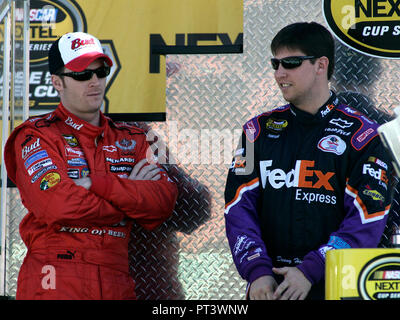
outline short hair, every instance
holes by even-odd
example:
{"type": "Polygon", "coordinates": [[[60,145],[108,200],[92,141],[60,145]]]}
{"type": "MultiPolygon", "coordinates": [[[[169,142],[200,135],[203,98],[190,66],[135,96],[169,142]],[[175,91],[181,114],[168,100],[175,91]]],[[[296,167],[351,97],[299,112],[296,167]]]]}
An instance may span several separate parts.
{"type": "Polygon", "coordinates": [[[61,66],[61,67],[57,69],[54,73],[56,75],[58,75],[65,72],[65,66],[61,66]]]}
{"type": "Polygon", "coordinates": [[[289,25],[280,30],[273,39],[271,43],[271,53],[276,54],[279,49],[284,48],[295,50],[297,49],[301,51],[306,55],[320,57],[325,56],[329,59],[328,72],[328,81],[333,74],[335,61],[335,44],[331,33],[323,26],[315,22],[297,22],[289,25]]]}

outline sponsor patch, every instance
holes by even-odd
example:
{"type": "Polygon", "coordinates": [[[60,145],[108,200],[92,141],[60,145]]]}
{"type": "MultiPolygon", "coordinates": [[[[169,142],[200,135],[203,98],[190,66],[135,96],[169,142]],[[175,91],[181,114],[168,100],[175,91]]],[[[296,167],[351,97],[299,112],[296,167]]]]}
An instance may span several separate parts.
{"type": "Polygon", "coordinates": [[[70,177],[68,178],[75,179],[79,179],[79,169],[68,169],[67,174],[70,177]]]}
{"type": "Polygon", "coordinates": [[[244,158],[240,155],[236,156],[235,156],[231,165],[229,169],[231,169],[232,172],[244,172],[244,171],[246,167],[246,159],[244,158]]]}
{"type": "Polygon", "coordinates": [[[49,158],[46,159],[37,163],[33,165],[28,169],[28,173],[30,176],[37,171],[47,166],[49,166],[53,164],[52,160],[49,158]]]}
{"type": "Polygon", "coordinates": [[[326,253],[331,250],[334,249],[330,246],[324,246],[320,248],[318,249],[320,250],[318,250],[325,260],[326,256],[326,253]]]}
{"type": "Polygon", "coordinates": [[[329,135],[329,136],[322,138],[318,143],[318,149],[322,150],[324,152],[328,152],[333,153],[337,155],[342,155],[345,151],[347,146],[345,142],[339,137],[335,135],[329,135]]]}
{"type": "Polygon", "coordinates": [[[319,189],[323,188],[330,191],[334,190],[329,181],[335,174],[334,172],[328,172],[324,173],[319,170],[315,170],[315,161],[305,160],[297,160],[294,169],[291,169],[288,173],[279,168],[271,169],[270,168],[273,164],[273,160],[264,160],[260,162],[260,170],[262,186],[265,190],[267,184],[275,189],[279,189],[283,187],[289,188],[293,187],[298,188],[308,188],[319,189]]]}
{"type": "Polygon", "coordinates": [[[54,165],[50,165],[50,166],[45,167],[37,173],[32,177],[31,182],[32,183],[36,182],[43,174],[51,170],[56,170],[57,168],[58,167],[54,165]]]}
{"type": "Polygon", "coordinates": [[[340,249],[351,248],[351,246],[345,241],[341,238],[337,236],[330,236],[330,238],[328,244],[329,245],[336,249],[340,249]]]}
{"type": "MultiPolygon", "coordinates": [[[[359,131],[362,133],[358,133],[352,137],[351,143],[354,148],[358,150],[360,150],[370,141],[375,137],[378,135],[376,128],[377,128],[377,125],[372,124],[372,128],[371,126],[368,128],[363,128],[367,125],[363,125],[363,126],[359,131]]],[[[364,118],[364,123],[366,120],[366,118],[364,118]]]]}
{"type": "Polygon", "coordinates": [[[288,125],[288,121],[286,120],[282,120],[271,118],[269,118],[266,123],[266,129],[275,133],[279,133],[286,129],[288,125]]]}
{"type": "Polygon", "coordinates": [[[81,124],[75,123],[71,117],[69,117],[65,120],[65,124],[69,125],[70,126],[74,129],[78,131],[83,127],[83,124],[81,124]]]}
{"type": "Polygon", "coordinates": [[[27,169],[35,162],[43,159],[48,158],[48,155],[46,151],[44,150],[37,152],[30,156],[24,163],[25,168],[27,169]]]}
{"type": "Polygon", "coordinates": [[[376,190],[365,189],[364,191],[363,189],[363,194],[367,196],[372,198],[372,200],[376,201],[380,201],[384,202],[385,200],[384,196],[376,190]]]}
{"type": "Polygon", "coordinates": [[[329,121],[329,123],[333,124],[342,129],[345,129],[351,127],[353,124],[353,122],[350,122],[340,118],[336,118],[329,121]]]}
{"type": "Polygon", "coordinates": [[[37,138],[37,140],[35,142],[28,146],[24,146],[22,150],[22,159],[25,159],[29,154],[30,153],[35,150],[40,148],[40,138],[37,138]]]}
{"type": "Polygon", "coordinates": [[[375,132],[375,130],[371,128],[368,128],[368,129],[359,135],[356,139],[358,142],[362,143],[367,137],[375,132]]]}
{"type": "Polygon", "coordinates": [[[71,260],[75,258],[75,255],[76,251],[73,252],[69,250],[66,250],[66,253],[58,253],[57,255],[57,259],[62,259],[71,260]]]}
{"type": "Polygon", "coordinates": [[[83,157],[84,155],[83,149],[74,147],[66,146],[65,146],[65,153],[67,157],[83,157]]]}
{"type": "Polygon", "coordinates": [[[243,128],[247,138],[250,142],[254,142],[257,138],[260,132],[260,128],[257,120],[255,119],[250,119],[243,127],[243,128]]]}
{"type": "Polygon", "coordinates": [[[71,166],[87,166],[87,163],[85,159],[81,158],[72,158],[74,159],[67,160],[67,163],[71,166]]]}
{"type": "Polygon", "coordinates": [[[117,149],[114,145],[111,145],[107,146],[103,146],[103,150],[109,152],[116,152],[117,150],[117,149]]]}
{"type": "Polygon", "coordinates": [[[75,136],[71,135],[63,135],[64,138],[69,146],[73,147],[77,147],[79,145],[78,141],[75,136]]]}
{"type": "Polygon", "coordinates": [[[81,171],[81,177],[83,178],[88,176],[90,172],[89,168],[82,168],[81,171]]]}
{"type": "Polygon", "coordinates": [[[119,141],[114,142],[116,143],[114,144],[120,149],[124,151],[133,151],[136,145],[136,141],[134,140],[123,139],[119,141]]]}
{"type": "Polygon", "coordinates": [[[118,238],[124,238],[126,237],[126,233],[118,230],[104,228],[90,227],[91,228],[85,227],[79,227],[65,226],[61,226],[59,230],[59,232],[75,233],[87,233],[92,235],[103,236],[110,236],[118,238]]]}
{"type": "Polygon", "coordinates": [[[60,174],[59,174],[56,172],[51,172],[47,174],[46,174],[42,180],[41,179],[40,188],[42,190],[46,190],[53,187],[58,184],[61,180],[60,174]]]}
{"type": "Polygon", "coordinates": [[[377,164],[386,170],[388,170],[388,168],[387,164],[383,161],[376,157],[371,156],[368,158],[368,162],[372,162],[377,164]]]}
{"type": "Polygon", "coordinates": [[[295,198],[296,199],[294,200],[307,202],[308,204],[317,203],[326,204],[330,204],[335,205],[337,201],[335,195],[327,195],[322,193],[314,192],[307,192],[302,190],[304,189],[298,188],[300,189],[296,189],[295,198]]]}
{"type": "Polygon", "coordinates": [[[257,258],[261,256],[262,250],[259,246],[258,248],[252,249],[249,251],[250,256],[247,257],[247,260],[250,261],[257,258]]]}
{"type": "Polygon", "coordinates": [[[111,157],[106,157],[106,161],[111,163],[113,164],[117,164],[125,162],[130,163],[134,163],[135,161],[135,159],[134,158],[122,157],[118,159],[110,158],[111,157]]]}
{"type": "Polygon", "coordinates": [[[250,247],[251,246],[255,244],[255,242],[246,235],[241,235],[237,237],[236,242],[234,246],[233,252],[234,256],[236,256],[243,251],[249,249],[250,247]]]}
{"type": "Polygon", "coordinates": [[[129,165],[111,165],[110,167],[110,171],[114,173],[117,172],[117,173],[124,172],[131,172],[133,168],[129,165]]]}
{"type": "Polygon", "coordinates": [[[321,117],[325,117],[335,106],[332,104],[327,105],[322,111],[321,109],[320,115],[321,113],[321,117]]]}
{"type": "Polygon", "coordinates": [[[364,175],[368,175],[374,178],[380,182],[380,186],[381,185],[387,186],[387,185],[389,182],[386,171],[382,169],[379,169],[375,170],[369,163],[363,165],[363,169],[362,174],[364,175]]]}
{"type": "Polygon", "coordinates": [[[325,129],[325,131],[330,132],[337,133],[335,134],[340,134],[345,136],[349,136],[351,133],[352,132],[345,131],[339,128],[331,128],[329,127],[325,129]]]}

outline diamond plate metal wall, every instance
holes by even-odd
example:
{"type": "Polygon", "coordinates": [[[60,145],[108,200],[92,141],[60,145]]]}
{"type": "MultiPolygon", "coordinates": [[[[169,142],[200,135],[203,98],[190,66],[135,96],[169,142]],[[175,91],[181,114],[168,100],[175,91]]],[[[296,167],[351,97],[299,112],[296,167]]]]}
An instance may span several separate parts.
{"type": "MultiPolygon", "coordinates": [[[[180,193],[173,217],[155,231],[148,232],[136,225],[132,232],[132,241],[130,246],[131,270],[137,285],[137,295],[139,299],[244,299],[246,283],[239,276],[233,264],[224,229],[224,186],[233,151],[238,141],[241,126],[249,118],[284,103],[274,79],[269,63],[270,54],[269,45],[275,33],[289,23],[300,21],[316,21],[324,25],[321,0],[244,0],[244,55],[183,55],[167,57],[167,121],[163,123],[138,124],[160,136],[158,142],[163,141],[167,146],[171,160],[166,166],[171,177],[177,182],[180,193]]],[[[347,92],[342,99],[357,99],[359,107],[383,122],[390,117],[383,112],[390,112],[399,102],[399,92],[396,86],[400,79],[400,61],[371,58],[350,50],[338,43],[337,68],[332,83],[333,90],[347,92]]],[[[17,270],[21,260],[23,250],[19,241],[15,239],[10,242],[9,275],[9,294],[14,296],[17,270]]],[[[10,225],[10,234],[18,238],[17,218],[22,212],[19,207],[11,213],[16,222],[10,225]]]]}
{"type": "Polygon", "coordinates": [[[8,296],[15,296],[17,284],[17,278],[20,267],[27,251],[25,246],[19,235],[19,224],[23,217],[27,212],[21,201],[19,194],[18,189],[14,188],[9,188],[8,193],[8,197],[9,201],[8,206],[8,212],[9,214],[7,218],[8,230],[6,241],[7,257],[6,261],[7,273],[6,275],[8,280],[6,284],[6,291],[8,296]]]}

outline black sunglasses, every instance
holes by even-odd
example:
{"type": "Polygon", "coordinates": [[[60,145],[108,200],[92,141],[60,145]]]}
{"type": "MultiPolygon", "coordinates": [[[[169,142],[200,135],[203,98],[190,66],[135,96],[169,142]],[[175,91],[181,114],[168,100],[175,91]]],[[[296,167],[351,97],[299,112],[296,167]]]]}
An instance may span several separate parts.
{"type": "Polygon", "coordinates": [[[296,68],[300,66],[304,60],[318,58],[314,56],[292,56],[290,57],[286,57],[281,59],[273,58],[271,59],[271,63],[272,67],[274,70],[278,70],[279,66],[280,62],[284,68],[287,69],[292,69],[296,68]]]}
{"type": "Polygon", "coordinates": [[[91,79],[94,73],[99,78],[104,78],[110,74],[110,67],[108,66],[102,66],[94,70],[89,69],[79,72],[58,73],[57,75],[62,76],[66,76],[71,77],[75,80],[80,81],[86,81],[91,79]]]}

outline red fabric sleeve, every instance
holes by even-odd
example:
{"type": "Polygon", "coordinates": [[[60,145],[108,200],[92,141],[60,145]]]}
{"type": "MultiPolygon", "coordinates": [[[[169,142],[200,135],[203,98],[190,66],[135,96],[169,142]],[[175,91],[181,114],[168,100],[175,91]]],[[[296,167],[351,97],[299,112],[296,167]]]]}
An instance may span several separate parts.
{"type": "MultiPolygon", "coordinates": [[[[176,185],[168,177],[167,173],[161,167],[161,179],[156,181],[142,180],[132,180],[111,175],[91,175],[92,183],[90,190],[97,195],[105,199],[125,213],[129,217],[135,219],[140,224],[147,229],[152,229],[156,227],[168,218],[172,214],[176,201],[178,193],[176,185]]],[[[142,140],[138,142],[138,157],[136,163],[145,157],[149,146],[144,135],[142,140]]]]}
{"type": "Polygon", "coordinates": [[[49,225],[55,224],[72,225],[113,225],[124,219],[124,212],[106,200],[80,186],[78,186],[68,177],[65,162],[59,154],[63,151],[58,150],[57,145],[52,137],[41,132],[30,128],[23,128],[19,130],[15,130],[8,140],[5,149],[5,161],[10,179],[14,181],[18,187],[23,204],[29,211],[33,213],[38,220],[49,225]],[[44,170],[49,170],[36,178],[35,177],[41,170],[30,175],[26,166],[26,162],[21,155],[24,143],[29,135],[32,142],[39,138],[41,143],[37,151],[45,151],[48,155],[47,159],[52,162],[52,165],[44,167],[44,170]],[[44,190],[41,187],[43,180],[48,174],[56,178],[51,186],[44,190]]]}

